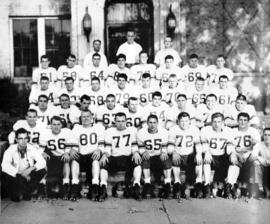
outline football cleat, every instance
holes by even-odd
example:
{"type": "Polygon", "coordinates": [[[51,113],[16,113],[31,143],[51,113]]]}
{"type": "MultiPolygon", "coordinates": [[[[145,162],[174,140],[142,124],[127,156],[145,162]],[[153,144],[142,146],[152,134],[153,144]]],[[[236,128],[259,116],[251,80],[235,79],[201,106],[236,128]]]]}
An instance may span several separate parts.
{"type": "Polygon", "coordinates": [[[93,184],[90,191],[91,196],[90,194],[90,199],[94,201],[98,201],[99,199],[99,186],[97,184],[93,184]]]}
{"type": "Polygon", "coordinates": [[[72,201],[77,201],[79,197],[80,188],[78,184],[72,184],[71,188],[70,192],[71,190],[70,199],[72,201]]]}
{"type": "Polygon", "coordinates": [[[173,186],[173,198],[178,199],[182,198],[181,197],[181,184],[179,183],[175,183],[173,186]]]}
{"type": "Polygon", "coordinates": [[[204,186],[204,197],[208,199],[212,198],[211,197],[211,188],[209,184],[208,184],[204,186]]]}
{"type": "Polygon", "coordinates": [[[203,187],[202,183],[196,183],[195,187],[196,191],[196,197],[200,199],[203,198],[203,191],[202,187],[203,187]]]}
{"type": "Polygon", "coordinates": [[[230,199],[232,198],[232,192],[231,194],[232,189],[232,185],[229,183],[227,183],[225,187],[225,196],[224,194],[225,198],[230,199]]]}
{"type": "Polygon", "coordinates": [[[46,188],[45,184],[39,184],[38,189],[38,199],[41,200],[46,198],[47,196],[46,192],[46,188]]]}
{"type": "Polygon", "coordinates": [[[140,188],[139,184],[136,183],[133,187],[133,196],[135,200],[142,200],[142,194],[141,196],[140,188]]]}
{"type": "Polygon", "coordinates": [[[150,183],[146,183],[145,185],[144,183],[143,190],[142,194],[143,198],[150,199],[153,195],[153,188],[151,184],[150,183]]]}
{"type": "Polygon", "coordinates": [[[64,184],[62,188],[62,199],[64,200],[68,200],[69,198],[69,189],[70,191],[69,187],[70,189],[69,184],[64,184]]]}
{"type": "Polygon", "coordinates": [[[169,199],[170,197],[171,190],[171,186],[170,183],[166,183],[163,188],[164,189],[162,197],[165,199],[169,199]]]}
{"type": "Polygon", "coordinates": [[[99,196],[99,201],[103,202],[103,200],[104,202],[107,197],[107,189],[105,185],[102,185],[100,189],[99,196]]]}

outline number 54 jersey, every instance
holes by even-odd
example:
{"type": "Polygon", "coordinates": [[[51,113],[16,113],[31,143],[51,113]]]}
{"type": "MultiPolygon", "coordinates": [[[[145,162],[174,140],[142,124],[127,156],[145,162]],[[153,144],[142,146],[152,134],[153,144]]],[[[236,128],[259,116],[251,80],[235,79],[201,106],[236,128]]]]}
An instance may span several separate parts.
{"type": "Polygon", "coordinates": [[[55,156],[62,156],[65,152],[69,152],[71,147],[75,144],[74,143],[72,136],[71,130],[66,128],[62,128],[59,134],[53,134],[51,129],[48,129],[42,133],[41,132],[40,141],[40,147],[46,150],[44,152],[51,154],[55,156]]]}

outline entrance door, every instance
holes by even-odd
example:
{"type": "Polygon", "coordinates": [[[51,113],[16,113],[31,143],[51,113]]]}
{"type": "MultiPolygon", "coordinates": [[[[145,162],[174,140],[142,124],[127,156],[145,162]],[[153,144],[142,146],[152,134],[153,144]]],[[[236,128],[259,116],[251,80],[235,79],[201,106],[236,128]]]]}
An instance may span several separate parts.
{"type": "Polygon", "coordinates": [[[147,51],[149,55],[149,61],[152,62],[154,57],[153,38],[153,5],[151,0],[107,0],[105,6],[105,18],[106,54],[110,63],[116,63],[115,58],[117,50],[120,45],[126,41],[126,34],[129,29],[134,30],[136,34],[135,41],[142,45],[143,50],[147,51]]]}

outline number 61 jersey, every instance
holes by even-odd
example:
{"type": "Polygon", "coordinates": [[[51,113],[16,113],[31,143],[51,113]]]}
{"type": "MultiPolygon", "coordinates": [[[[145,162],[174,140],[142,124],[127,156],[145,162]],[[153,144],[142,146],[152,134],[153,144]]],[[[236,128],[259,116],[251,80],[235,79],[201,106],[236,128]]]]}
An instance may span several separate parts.
{"type": "Polygon", "coordinates": [[[71,147],[74,145],[73,139],[71,134],[71,130],[66,128],[62,128],[59,134],[55,135],[56,134],[53,134],[51,129],[48,129],[42,133],[41,132],[40,141],[40,146],[41,148],[45,148],[45,153],[54,155],[55,156],[62,156],[65,152],[69,152],[71,147]]]}

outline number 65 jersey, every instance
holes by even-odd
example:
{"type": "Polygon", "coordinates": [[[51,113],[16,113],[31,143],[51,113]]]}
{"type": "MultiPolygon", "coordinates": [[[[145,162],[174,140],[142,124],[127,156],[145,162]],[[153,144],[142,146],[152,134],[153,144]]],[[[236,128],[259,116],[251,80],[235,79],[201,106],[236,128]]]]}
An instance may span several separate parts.
{"type": "Polygon", "coordinates": [[[233,133],[234,133],[232,129],[228,127],[222,127],[222,131],[220,132],[215,131],[212,127],[213,126],[207,126],[201,129],[201,141],[203,145],[203,152],[210,152],[211,155],[218,156],[224,155],[225,153],[229,154],[234,150],[233,147],[233,133]]]}
{"type": "Polygon", "coordinates": [[[40,147],[45,150],[44,152],[50,155],[58,156],[62,156],[65,152],[69,152],[71,147],[74,145],[74,142],[72,137],[71,130],[66,128],[62,128],[59,134],[55,135],[56,134],[53,134],[51,129],[48,129],[42,133],[41,132],[40,141],[40,147]]]}

